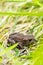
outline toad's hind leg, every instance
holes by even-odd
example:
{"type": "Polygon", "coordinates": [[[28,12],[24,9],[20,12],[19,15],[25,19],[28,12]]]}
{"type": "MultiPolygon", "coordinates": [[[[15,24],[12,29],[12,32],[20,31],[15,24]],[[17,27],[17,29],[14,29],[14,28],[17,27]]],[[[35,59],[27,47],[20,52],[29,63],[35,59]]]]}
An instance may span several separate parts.
{"type": "Polygon", "coordinates": [[[14,40],[10,39],[8,39],[7,42],[8,44],[12,45],[16,42],[14,40]]]}

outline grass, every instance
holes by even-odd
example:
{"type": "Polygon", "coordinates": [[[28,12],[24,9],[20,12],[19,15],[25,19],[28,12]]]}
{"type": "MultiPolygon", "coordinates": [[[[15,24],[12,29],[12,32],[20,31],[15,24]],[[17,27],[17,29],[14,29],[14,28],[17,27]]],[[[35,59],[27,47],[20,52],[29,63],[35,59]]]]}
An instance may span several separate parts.
{"type": "Polygon", "coordinates": [[[11,12],[0,12],[0,15],[4,15],[7,16],[5,15],[14,16],[43,16],[43,12],[36,12],[38,13],[34,12],[29,13],[31,12],[13,12],[15,13],[11,12]]]}
{"type": "Polygon", "coordinates": [[[38,0],[34,0],[31,2],[23,2],[21,3],[17,2],[19,3],[13,2],[14,3],[10,2],[5,2],[5,1],[0,3],[1,7],[0,8],[0,65],[4,65],[2,64],[7,65],[43,65],[43,4],[40,4],[42,3],[38,1],[40,0],[36,1],[38,0]],[[34,35],[37,40],[36,46],[32,46],[34,47],[30,46],[30,48],[27,49],[27,55],[24,54],[24,55],[19,56],[20,54],[19,50],[15,47],[19,44],[12,45],[14,46],[6,47],[7,43],[7,40],[10,33],[12,33],[13,32],[22,32],[23,34],[28,33],[28,34],[31,33],[34,35]],[[14,51],[11,49],[15,48],[14,51]]]}

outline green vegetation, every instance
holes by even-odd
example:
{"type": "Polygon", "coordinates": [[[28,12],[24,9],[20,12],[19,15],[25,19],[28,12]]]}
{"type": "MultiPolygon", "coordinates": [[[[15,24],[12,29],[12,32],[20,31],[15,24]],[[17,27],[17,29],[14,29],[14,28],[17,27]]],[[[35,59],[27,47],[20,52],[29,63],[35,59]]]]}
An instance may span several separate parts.
{"type": "Polygon", "coordinates": [[[28,1],[24,2],[5,2],[4,0],[1,2],[0,0],[0,65],[43,65],[43,5],[42,0],[32,0],[32,2],[26,2],[28,1]],[[15,47],[19,44],[17,43],[12,46],[8,47],[7,46],[7,40],[10,33],[15,32],[21,32],[25,34],[28,30],[28,35],[30,33],[34,34],[35,38],[36,40],[37,38],[37,41],[36,46],[30,46],[27,50],[27,55],[23,54],[25,55],[20,55],[19,50],[15,47]],[[15,50],[12,50],[13,49],[15,50]]]}

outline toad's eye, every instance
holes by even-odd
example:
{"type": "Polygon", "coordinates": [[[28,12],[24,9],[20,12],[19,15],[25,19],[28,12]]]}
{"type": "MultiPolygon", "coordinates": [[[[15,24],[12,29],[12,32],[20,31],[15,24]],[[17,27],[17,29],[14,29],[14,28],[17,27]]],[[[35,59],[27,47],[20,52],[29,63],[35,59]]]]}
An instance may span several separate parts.
{"type": "Polygon", "coordinates": [[[31,39],[30,39],[29,42],[33,40],[31,39]]]}

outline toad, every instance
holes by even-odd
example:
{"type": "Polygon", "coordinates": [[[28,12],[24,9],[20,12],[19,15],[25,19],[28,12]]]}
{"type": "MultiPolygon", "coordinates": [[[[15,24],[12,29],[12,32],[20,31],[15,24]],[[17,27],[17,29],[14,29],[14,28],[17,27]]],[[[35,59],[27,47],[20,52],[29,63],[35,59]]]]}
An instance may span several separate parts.
{"type": "Polygon", "coordinates": [[[12,45],[16,43],[18,43],[17,49],[18,48],[19,49],[23,49],[25,47],[23,46],[29,47],[30,45],[31,44],[35,42],[36,41],[33,35],[34,34],[25,34],[25,35],[22,33],[13,33],[9,35],[9,39],[8,37],[7,43],[12,45]]]}

